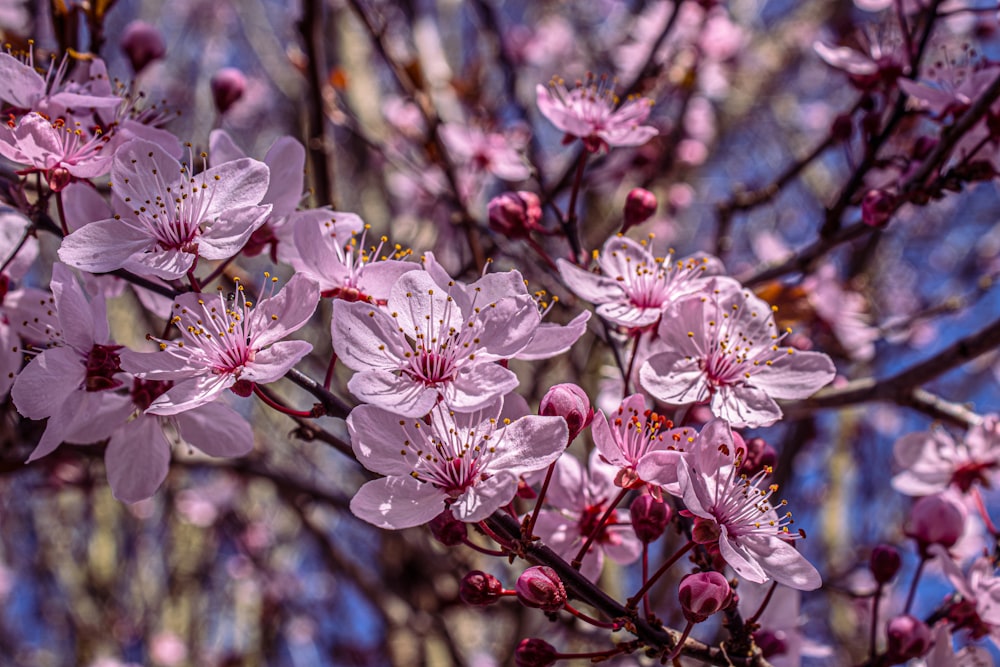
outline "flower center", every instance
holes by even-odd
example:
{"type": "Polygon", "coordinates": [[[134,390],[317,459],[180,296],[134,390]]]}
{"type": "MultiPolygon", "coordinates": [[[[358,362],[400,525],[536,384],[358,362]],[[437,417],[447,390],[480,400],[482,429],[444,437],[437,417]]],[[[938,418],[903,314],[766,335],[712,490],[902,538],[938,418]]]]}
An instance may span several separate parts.
{"type": "Polygon", "coordinates": [[[122,372],[119,356],[117,352],[122,346],[95,345],[88,355],[86,366],[86,377],[84,383],[87,391],[94,392],[117,388],[122,385],[122,381],[114,378],[115,374],[122,372]]]}

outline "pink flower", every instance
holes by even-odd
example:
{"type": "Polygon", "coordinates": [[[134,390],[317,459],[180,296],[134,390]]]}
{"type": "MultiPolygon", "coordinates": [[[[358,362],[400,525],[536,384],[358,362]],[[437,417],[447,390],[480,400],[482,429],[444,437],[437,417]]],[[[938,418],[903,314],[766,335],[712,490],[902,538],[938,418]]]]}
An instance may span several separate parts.
{"type": "Polygon", "coordinates": [[[331,332],[335,352],[345,365],[358,372],[349,380],[348,389],[359,399],[409,417],[424,415],[440,400],[455,411],[466,412],[484,408],[519,385],[516,374],[495,362],[513,357],[532,341],[541,320],[533,299],[510,288],[513,274],[489,274],[468,287],[457,285],[442,287],[426,271],[410,271],[401,276],[390,292],[385,309],[362,302],[334,301],[331,332]]]}
{"type": "Polygon", "coordinates": [[[269,179],[268,166],[254,160],[244,159],[224,163],[193,176],[188,165],[182,165],[157,144],[137,139],[124,144],[116,153],[111,168],[115,210],[119,213],[113,218],[90,223],[64,238],[58,255],[68,264],[93,273],[106,272],[124,268],[140,275],[172,279],[182,277],[193,268],[197,257],[213,260],[227,259],[238,253],[254,231],[266,221],[272,207],[258,205],[267,190],[269,179]]]}
{"type": "Polygon", "coordinates": [[[56,65],[53,60],[43,77],[39,72],[34,59],[34,53],[31,49],[22,60],[7,53],[0,53],[0,99],[22,111],[42,111],[52,118],[64,115],[66,111],[73,110],[85,114],[95,109],[115,108],[121,104],[121,99],[114,95],[94,93],[85,86],[74,85],[66,76],[70,59],[67,55],[56,65]]]}
{"type": "Polygon", "coordinates": [[[967,573],[963,573],[944,547],[934,545],[928,550],[938,558],[944,572],[956,590],[957,595],[946,612],[946,616],[956,630],[963,629],[968,631],[972,639],[979,639],[988,636],[997,644],[1000,639],[1000,577],[997,577],[995,567],[989,558],[981,557],[975,560],[967,573]]]}
{"type": "Polygon", "coordinates": [[[615,236],[608,239],[598,257],[599,274],[584,270],[563,259],[557,261],[564,283],[580,297],[597,305],[596,314],[614,323],[628,328],[641,328],[655,324],[666,310],[677,301],[702,289],[708,277],[722,273],[723,267],[718,259],[705,255],[696,255],[675,261],[671,252],[664,257],[656,257],[649,250],[646,242],[637,242],[627,237],[615,236]]]}
{"type": "Polygon", "coordinates": [[[38,113],[31,112],[16,122],[12,120],[0,126],[0,155],[24,167],[19,173],[41,172],[52,190],[60,191],[74,179],[86,179],[104,175],[109,171],[114,150],[108,146],[111,136],[92,132],[76,123],[59,120],[52,121],[38,113]]]}
{"type": "Polygon", "coordinates": [[[539,84],[536,89],[538,107],[542,114],[559,129],[568,135],[581,138],[589,151],[594,152],[612,147],[639,146],[658,134],[658,130],[650,125],[642,125],[650,115],[652,101],[645,98],[631,97],[619,107],[619,98],[614,94],[612,82],[605,76],[598,78],[590,74],[585,82],[579,82],[575,88],[569,91],[561,79],[554,78],[547,88],[539,84]]]}
{"type": "Polygon", "coordinates": [[[442,140],[460,166],[464,165],[471,169],[486,172],[506,181],[520,181],[529,177],[531,172],[520,154],[503,134],[485,132],[480,128],[451,123],[446,123],[440,127],[439,132],[442,140]]]}
{"type": "Polygon", "coordinates": [[[394,284],[403,274],[421,268],[417,263],[401,261],[410,253],[399,248],[383,251],[388,239],[383,236],[377,246],[366,247],[367,226],[356,214],[325,211],[325,217],[322,221],[304,220],[296,222],[293,229],[295,252],[288,260],[295,270],[317,282],[324,297],[354,301],[362,301],[384,305],[394,284]],[[392,258],[382,252],[391,254],[392,258]]]}
{"type": "Polygon", "coordinates": [[[358,517],[382,528],[399,529],[428,523],[447,508],[461,521],[478,522],[515,498],[520,476],[546,467],[563,453],[567,436],[566,422],[560,417],[518,416],[526,411],[524,401],[507,401],[497,400],[477,411],[456,414],[439,404],[429,411],[428,420],[404,417],[369,404],[353,409],[347,421],[355,454],[364,467],[387,477],[364,484],[351,501],[351,510],[358,517]]]}
{"type": "Polygon", "coordinates": [[[650,479],[644,476],[643,471],[656,471],[660,477],[657,485],[662,486],[675,495],[680,495],[676,476],[669,480],[665,478],[662,471],[675,471],[682,452],[696,434],[693,429],[683,428],[674,429],[671,421],[646,408],[644,397],[640,394],[634,394],[625,398],[620,407],[608,417],[600,410],[595,417],[591,427],[595,446],[605,462],[619,469],[614,484],[624,488],[639,488],[650,479]]]}
{"type": "Polygon", "coordinates": [[[62,264],[56,263],[53,267],[52,290],[59,330],[50,330],[50,347],[36,356],[18,375],[13,384],[11,394],[18,411],[29,419],[48,419],[45,432],[27,461],[33,461],[54,451],[62,442],[87,443],[99,441],[109,436],[128,416],[130,408],[127,398],[112,391],[124,383],[118,352],[122,347],[111,342],[103,298],[88,299],[72,272],[62,264]]]}
{"type": "MultiPolygon", "coordinates": [[[[568,454],[558,458],[545,500],[553,509],[542,510],[539,514],[535,529],[547,546],[568,559],[574,556],[605,513],[608,505],[618,494],[619,490],[615,484],[616,467],[602,461],[598,450],[593,450],[586,470],[574,456],[568,454]]],[[[628,522],[628,510],[616,510],[609,523],[603,527],[583,560],[580,572],[595,582],[602,571],[605,554],[621,565],[636,561],[641,552],[641,544],[628,522]]]]}
{"type": "Polygon", "coordinates": [[[778,347],[784,335],[778,333],[770,306],[729,278],[714,278],[706,284],[703,296],[694,295],[675,305],[668,316],[662,318],[658,330],[659,339],[640,371],[641,385],[657,399],[671,405],[685,405],[710,401],[713,414],[741,427],[768,426],[783,415],[774,399],[799,399],[808,397],[835,378],[835,368],[828,355],[778,347]]]}
{"type": "Polygon", "coordinates": [[[213,456],[225,457],[240,456],[252,450],[254,441],[252,429],[247,421],[231,408],[218,402],[208,403],[171,416],[163,416],[146,413],[153,401],[170,389],[173,383],[135,379],[129,397],[134,411],[133,418],[112,433],[105,454],[105,462],[108,478],[114,497],[123,502],[132,503],[151,497],[162,483],[168,472],[172,442],[185,443],[213,456]]]}
{"type": "Polygon", "coordinates": [[[972,427],[962,441],[956,442],[948,432],[939,427],[927,432],[910,433],[897,440],[894,446],[894,459],[902,471],[893,477],[892,485],[898,492],[913,496],[928,495],[940,492],[953,485],[963,492],[967,492],[976,481],[989,487],[991,474],[1000,463],[1000,424],[996,415],[987,415],[982,422],[972,427]]]}
{"type": "MultiPolygon", "coordinates": [[[[764,470],[749,478],[740,473],[743,450],[737,449],[728,423],[717,418],[705,425],[697,439],[680,459],[677,473],[684,503],[691,513],[714,524],[718,531],[718,544],[721,555],[740,577],[758,583],[773,580],[799,590],[813,590],[821,585],[820,573],[788,542],[802,536],[788,529],[792,521],[790,511],[780,516],[769,500],[777,487],[758,487],[770,470],[764,470]]],[[[783,500],[778,507],[786,505],[783,500]]]]}
{"type": "MultiPolygon", "coordinates": [[[[307,323],[318,303],[319,291],[314,283],[302,276],[294,276],[280,292],[262,300],[255,306],[247,299],[242,284],[238,284],[235,298],[230,300],[221,292],[217,295],[189,293],[180,295],[176,301],[172,320],[181,334],[178,340],[149,339],[159,343],[160,352],[142,353],[127,351],[122,355],[123,368],[142,379],[174,381],[174,386],[152,402],[147,410],[149,414],[174,415],[214,401],[221,392],[229,388],[244,396],[250,395],[254,384],[264,384],[276,381],[312,349],[312,345],[304,341],[285,341],[281,340],[307,323]]],[[[277,279],[269,278],[272,289],[277,279]]]]}
{"type": "Polygon", "coordinates": [[[943,117],[953,114],[957,116],[974,103],[989,86],[1000,74],[1000,67],[985,60],[978,60],[974,52],[967,52],[955,60],[945,51],[922,75],[918,80],[901,78],[898,82],[901,89],[915,99],[916,103],[921,107],[929,110],[936,115],[943,117]]]}

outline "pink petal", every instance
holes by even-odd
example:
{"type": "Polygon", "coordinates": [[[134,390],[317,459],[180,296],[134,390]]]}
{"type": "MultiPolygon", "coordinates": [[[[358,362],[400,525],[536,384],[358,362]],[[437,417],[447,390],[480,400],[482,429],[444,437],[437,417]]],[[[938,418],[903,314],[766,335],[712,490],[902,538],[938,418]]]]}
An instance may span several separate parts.
{"type": "Polygon", "coordinates": [[[547,359],[565,352],[586,332],[588,322],[591,315],[587,310],[579,314],[566,325],[562,325],[544,322],[539,324],[530,342],[515,355],[516,359],[529,360],[547,359]]]}
{"type": "Polygon", "coordinates": [[[379,308],[370,304],[358,302],[350,303],[340,300],[335,300],[332,307],[331,335],[334,349],[340,360],[349,368],[356,371],[365,371],[371,369],[397,369],[405,366],[404,355],[412,351],[398,331],[394,320],[379,308]]]}
{"type": "Polygon", "coordinates": [[[61,261],[71,266],[93,273],[109,272],[123,267],[133,255],[141,253],[152,246],[154,241],[150,235],[118,220],[110,219],[87,224],[63,238],[58,254],[61,261]]]}
{"type": "Polygon", "coordinates": [[[283,338],[299,329],[307,323],[314,313],[320,297],[319,288],[312,280],[300,275],[295,275],[288,282],[283,289],[272,297],[264,299],[257,303],[248,317],[248,325],[255,333],[250,344],[254,347],[264,347],[283,338]]]}
{"type": "Polygon", "coordinates": [[[389,477],[369,482],[362,486],[352,499],[350,505],[351,511],[359,518],[381,528],[390,529],[401,529],[425,524],[440,514],[445,508],[446,493],[429,484],[422,483],[410,477],[389,477]]]}
{"type": "Polygon", "coordinates": [[[35,357],[17,376],[11,391],[11,395],[18,412],[29,419],[43,419],[57,412],[67,400],[82,384],[86,375],[85,363],[78,352],[69,347],[54,347],[35,357]]]}
{"type": "Polygon", "coordinates": [[[348,390],[361,401],[396,411],[398,415],[405,417],[417,417],[425,415],[438,400],[439,392],[434,387],[427,387],[406,375],[396,375],[387,371],[375,369],[356,373],[348,382],[348,390]]]}
{"type": "Polygon", "coordinates": [[[235,384],[236,380],[235,376],[231,374],[208,374],[179,382],[155,400],[147,410],[147,414],[166,415],[174,415],[197,407],[215,400],[221,392],[235,384]]]}
{"type": "Polygon", "coordinates": [[[121,428],[112,435],[105,453],[105,462],[108,480],[115,498],[123,502],[132,503],[151,497],[164,481],[169,469],[170,447],[158,418],[149,416],[140,416],[121,428]]]}
{"type": "Polygon", "coordinates": [[[234,457],[246,455],[254,449],[254,437],[252,428],[245,418],[228,406],[217,401],[177,414],[173,418],[182,439],[208,455],[218,457],[234,457]]]}
{"type": "Polygon", "coordinates": [[[500,397],[516,389],[519,383],[517,376],[510,370],[494,363],[485,363],[469,367],[462,367],[452,382],[442,387],[446,403],[454,410],[460,412],[470,412],[485,407],[500,397]]]}
{"type": "Polygon", "coordinates": [[[488,517],[501,507],[510,502],[514,497],[517,491],[518,482],[517,477],[507,471],[503,471],[490,478],[469,488],[449,505],[452,512],[457,519],[468,522],[478,522],[488,517]]]}
{"type": "Polygon", "coordinates": [[[292,340],[290,341],[280,341],[265,349],[257,351],[254,360],[246,365],[240,378],[249,381],[264,384],[276,381],[283,376],[297,363],[312,350],[312,345],[305,341],[292,340]]]}

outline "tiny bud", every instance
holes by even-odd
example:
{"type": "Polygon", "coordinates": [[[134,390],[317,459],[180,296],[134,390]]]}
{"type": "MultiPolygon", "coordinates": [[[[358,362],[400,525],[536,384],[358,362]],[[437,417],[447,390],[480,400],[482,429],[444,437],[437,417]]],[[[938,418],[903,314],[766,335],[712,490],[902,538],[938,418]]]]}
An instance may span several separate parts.
{"type": "Polygon", "coordinates": [[[658,203],[656,196],[650,191],[640,188],[635,188],[628,193],[624,209],[624,224],[621,231],[623,232],[647,220],[654,215],[657,209],[658,203]]]}
{"type": "Polygon", "coordinates": [[[691,574],[684,577],[679,584],[678,597],[685,618],[692,623],[700,623],[712,615],[728,606],[732,598],[732,590],[725,576],[717,572],[709,571],[691,574]]]}
{"type": "Polygon", "coordinates": [[[947,549],[955,545],[964,530],[967,512],[964,506],[942,494],[930,495],[916,501],[911,509],[905,530],[906,535],[916,540],[921,552],[925,554],[927,546],[938,543],[947,549]]]}
{"type": "Polygon", "coordinates": [[[541,639],[533,638],[522,640],[515,651],[515,664],[519,667],[547,667],[555,663],[558,658],[558,654],[554,647],[541,639]]]}
{"type": "Polygon", "coordinates": [[[450,510],[446,510],[440,514],[428,523],[428,525],[433,535],[438,541],[446,546],[455,546],[464,542],[467,535],[467,525],[463,522],[455,518],[453,514],[450,510]]]}
{"type": "Polygon", "coordinates": [[[763,438],[755,437],[745,441],[746,448],[743,463],[740,472],[748,476],[752,476],[769,467],[773,468],[777,460],[777,452],[763,438]]]}
{"type": "Polygon", "coordinates": [[[924,655],[930,649],[932,640],[930,630],[924,622],[910,615],[903,615],[892,619],[887,625],[887,656],[895,665],[924,655]]]}
{"type": "Polygon", "coordinates": [[[695,543],[704,545],[717,543],[720,535],[719,527],[717,523],[713,520],[700,517],[695,517],[692,529],[692,539],[695,543]]]}
{"type": "Polygon", "coordinates": [[[474,570],[466,574],[460,582],[459,591],[460,598],[467,604],[477,606],[486,606],[494,603],[501,598],[503,589],[501,582],[494,576],[478,570],[474,570]]]}
{"type": "Polygon", "coordinates": [[[896,207],[896,196],[883,190],[871,189],[864,195],[861,206],[862,220],[865,224],[874,227],[882,227],[889,221],[896,207]]]}
{"type": "Polygon", "coordinates": [[[50,189],[54,192],[59,192],[69,185],[73,180],[72,174],[64,167],[59,166],[49,170],[47,173],[47,183],[50,189]]]}
{"type": "Polygon", "coordinates": [[[543,416],[561,416],[566,420],[569,431],[569,442],[573,441],[593,420],[594,412],[588,396],[584,390],[572,383],[556,384],[548,390],[541,400],[538,413],[543,416]]]}
{"type": "Polygon", "coordinates": [[[567,598],[564,586],[557,574],[552,568],[545,566],[533,566],[524,571],[518,579],[516,585],[517,598],[526,606],[541,609],[548,612],[557,611],[563,608],[567,598]]]}
{"type": "Polygon", "coordinates": [[[492,230],[509,238],[516,239],[528,238],[531,231],[540,229],[540,222],[542,215],[540,199],[534,193],[526,191],[506,192],[492,199],[488,205],[488,215],[489,225],[492,230]]]}
{"type": "Polygon", "coordinates": [[[899,551],[894,547],[890,545],[880,545],[873,549],[870,559],[870,569],[876,581],[880,584],[885,584],[892,580],[899,571],[901,564],[901,557],[899,551]]]}
{"type": "Polygon", "coordinates": [[[630,506],[630,515],[634,532],[640,541],[646,544],[653,542],[663,534],[672,516],[672,512],[669,506],[649,495],[644,494],[636,498],[630,506]]]}
{"type": "Polygon", "coordinates": [[[233,104],[241,98],[245,90],[247,82],[245,75],[238,69],[228,67],[219,70],[212,77],[210,83],[214,102],[219,113],[224,115],[233,104]]]}
{"type": "Polygon", "coordinates": [[[163,57],[166,50],[163,38],[159,30],[149,23],[139,20],[134,20],[124,28],[120,41],[120,47],[130,62],[133,70],[137,74],[141,71],[151,62],[163,57]]]}

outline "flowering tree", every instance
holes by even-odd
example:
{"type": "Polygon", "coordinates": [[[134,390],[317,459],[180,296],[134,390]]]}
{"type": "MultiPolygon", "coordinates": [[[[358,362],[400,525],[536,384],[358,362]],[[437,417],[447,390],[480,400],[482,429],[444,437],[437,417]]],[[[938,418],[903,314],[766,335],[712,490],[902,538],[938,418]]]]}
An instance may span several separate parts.
{"type": "Polygon", "coordinates": [[[0,1],[0,25],[8,45],[0,60],[0,383],[7,425],[0,455],[0,652],[11,665],[545,665],[602,662],[624,665],[989,665],[1000,652],[1000,498],[991,490],[1000,464],[997,188],[1000,115],[1000,7],[985,0],[538,2],[257,2],[89,3],[0,1]]]}

